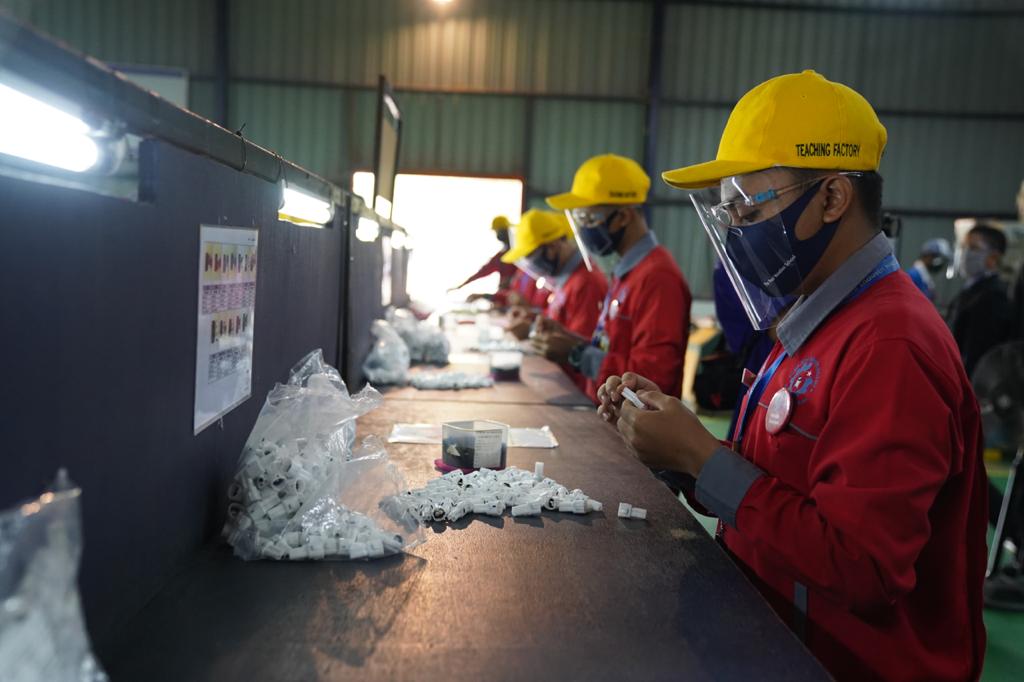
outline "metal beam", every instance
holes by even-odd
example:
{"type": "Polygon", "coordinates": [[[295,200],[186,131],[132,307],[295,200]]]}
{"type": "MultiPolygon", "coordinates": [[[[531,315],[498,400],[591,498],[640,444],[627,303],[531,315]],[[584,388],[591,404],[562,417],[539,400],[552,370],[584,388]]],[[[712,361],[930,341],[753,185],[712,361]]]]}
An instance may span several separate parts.
{"type": "MultiPolygon", "coordinates": [[[[663,50],[665,26],[665,0],[655,0],[651,8],[650,47],[648,68],[646,115],[644,137],[643,168],[652,179],[657,177],[656,159],[657,151],[658,124],[660,112],[663,60],[663,50]]],[[[649,223],[652,218],[649,207],[645,207],[646,217],[649,223]]]]}
{"type": "Polygon", "coordinates": [[[230,0],[216,0],[215,13],[215,33],[214,37],[215,55],[215,87],[217,123],[226,128],[230,127],[229,81],[230,77],[230,25],[229,16],[230,0]]]}

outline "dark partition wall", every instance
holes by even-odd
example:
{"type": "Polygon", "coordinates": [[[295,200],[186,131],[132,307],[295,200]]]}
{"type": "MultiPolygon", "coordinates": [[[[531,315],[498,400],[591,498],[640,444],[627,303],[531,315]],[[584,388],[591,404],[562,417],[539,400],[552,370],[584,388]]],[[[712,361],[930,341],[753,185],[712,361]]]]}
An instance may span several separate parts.
{"type": "MultiPolygon", "coordinates": [[[[277,222],[278,191],[271,183],[159,142],[144,142],[141,151],[145,201],[138,203],[0,177],[0,316],[3,340],[4,385],[0,488],[0,507],[38,493],[62,465],[83,488],[85,547],[80,584],[91,633],[100,640],[148,599],[220,527],[226,483],[266,393],[304,352],[321,346],[329,359],[337,356],[348,238],[342,214],[325,230],[277,222]],[[192,431],[197,293],[197,256],[200,223],[259,228],[259,257],[252,398],[196,437],[192,431]]],[[[379,293],[380,257],[363,263],[355,253],[353,282],[379,275],[361,290],[379,293]]],[[[365,325],[380,310],[378,300],[356,298],[350,318],[365,325]]]]}
{"type": "MultiPolygon", "coordinates": [[[[383,268],[382,246],[380,236],[373,242],[360,241],[355,235],[356,229],[349,231],[349,251],[346,315],[347,326],[350,332],[346,334],[347,340],[345,369],[343,371],[345,380],[353,390],[364,382],[361,366],[373,343],[370,328],[373,320],[383,316],[380,285],[383,268]]],[[[353,215],[353,225],[357,224],[358,218],[353,215]]]]}
{"type": "Polygon", "coordinates": [[[409,252],[403,248],[393,249],[392,264],[392,298],[394,306],[407,306],[410,301],[407,286],[409,252]]]}

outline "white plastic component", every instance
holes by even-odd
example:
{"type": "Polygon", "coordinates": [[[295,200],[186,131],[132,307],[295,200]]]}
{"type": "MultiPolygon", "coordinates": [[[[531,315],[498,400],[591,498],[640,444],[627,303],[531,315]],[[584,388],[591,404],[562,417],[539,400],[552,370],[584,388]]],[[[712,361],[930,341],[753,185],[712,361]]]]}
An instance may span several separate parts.
{"type": "Polygon", "coordinates": [[[368,555],[368,548],[366,544],[362,542],[352,542],[349,550],[350,558],[355,559],[366,558],[368,555]]]}
{"type": "Polygon", "coordinates": [[[262,548],[262,555],[275,559],[281,559],[285,554],[284,550],[275,543],[266,543],[262,548]]]}
{"type": "Polygon", "coordinates": [[[378,558],[385,555],[385,551],[383,541],[379,538],[375,538],[369,542],[367,546],[368,554],[370,558],[378,558]]]}
{"type": "Polygon", "coordinates": [[[288,511],[284,504],[279,504],[267,510],[266,515],[271,519],[278,519],[286,515],[288,511]]]}
{"type": "Polygon", "coordinates": [[[586,514],[588,511],[586,500],[578,499],[573,501],[572,506],[572,512],[575,514],[586,514]]]}
{"type": "Polygon", "coordinates": [[[541,514],[541,505],[534,503],[526,503],[511,507],[511,513],[513,517],[526,516],[536,516],[541,514]]]}
{"type": "Polygon", "coordinates": [[[542,481],[544,478],[544,462],[535,462],[534,477],[536,481],[542,481]]]}
{"type": "Polygon", "coordinates": [[[598,501],[592,499],[588,499],[586,504],[587,504],[588,511],[599,512],[603,510],[603,504],[598,501]]]}
{"type": "Polygon", "coordinates": [[[632,505],[624,502],[620,502],[618,510],[618,518],[629,518],[632,509],[632,505]]]}
{"type": "Polygon", "coordinates": [[[636,407],[641,410],[647,409],[647,407],[635,392],[631,389],[627,387],[623,387],[622,393],[622,397],[626,399],[636,407]]]}
{"type": "Polygon", "coordinates": [[[301,560],[305,559],[310,558],[309,551],[306,547],[295,547],[288,550],[289,559],[294,560],[301,560]]]}
{"type": "Polygon", "coordinates": [[[284,534],[283,538],[286,543],[291,547],[298,547],[303,544],[302,537],[301,533],[297,532],[289,532],[284,534]]]}
{"type": "Polygon", "coordinates": [[[646,519],[647,515],[647,510],[642,508],[633,507],[630,512],[630,517],[636,519],[646,519]]]}

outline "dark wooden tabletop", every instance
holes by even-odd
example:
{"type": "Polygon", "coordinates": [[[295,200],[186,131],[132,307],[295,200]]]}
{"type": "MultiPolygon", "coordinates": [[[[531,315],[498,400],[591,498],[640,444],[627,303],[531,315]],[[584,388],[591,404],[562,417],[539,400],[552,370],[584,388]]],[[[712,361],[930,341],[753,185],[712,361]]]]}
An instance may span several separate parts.
{"type": "MultiPolygon", "coordinates": [[[[98,651],[113,680],[610,680],[828,680],[824,670],[782,623],[740,571],[663,484],[626,453],[615,431],[598,419],[592,409],[552,407],[534,393],[532,401],[488,400],[481,390],[481,401],[437,400],[390,394],[383,407],[359,420],[359,433],[386,436],[395,422],[438,422],[452,419],[489,418],[524,427],[550,425],[561,446],[553,450],[510,449],[509,464],[532,469],[535,460],[545,461],[545,474],[604,503],[604,511],[583,516],[548,513],[539,518],[475,517],[429,529],[427,542],[406,555],[365,563],[241,562],[225,546],[209,550],[167,586],[125,630],[123,637],[98,651]],[[647,521],[617,519],[615,511],[622,500],[648,509],[647,521]]],[[[432,461],[441,454],[439,445],[389,445],[389,452],[413,487],[437,475],[432,461]]],[[[492,394],[513,395],[499,386],[492,394]]]]}

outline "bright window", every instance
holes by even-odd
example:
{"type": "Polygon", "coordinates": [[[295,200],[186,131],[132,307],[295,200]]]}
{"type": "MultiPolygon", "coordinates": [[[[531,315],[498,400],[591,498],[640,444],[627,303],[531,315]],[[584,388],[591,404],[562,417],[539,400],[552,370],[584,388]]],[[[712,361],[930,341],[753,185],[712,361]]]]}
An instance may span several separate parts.
{"type": "MultiPolygon", "coordinates": [[[[500,249],[501,245],[490,228],[492,219],[498,215],[505,215],[514,223],[518,221],[522,204],[523,182],[517,179],[405,174],[399,173],[396,178],[392,221],[408,230],[414,249],[410,259],[407,284],[410,297],[436,308],[453,299],[462,300],[471,293],[496,291],[499,278],[495,273],[450,295],[445,290],[459,284],[474,273],[500,249]]],[[[353,191],[366,200],[372,193],[373,174],[369,172],[356,172],[353,178],[353,191]]]]}

